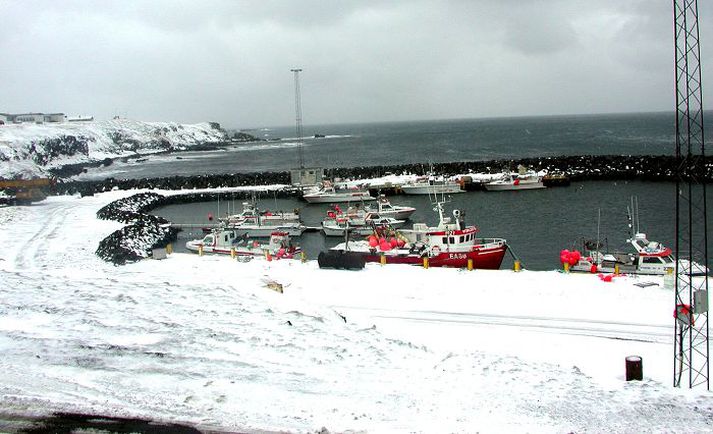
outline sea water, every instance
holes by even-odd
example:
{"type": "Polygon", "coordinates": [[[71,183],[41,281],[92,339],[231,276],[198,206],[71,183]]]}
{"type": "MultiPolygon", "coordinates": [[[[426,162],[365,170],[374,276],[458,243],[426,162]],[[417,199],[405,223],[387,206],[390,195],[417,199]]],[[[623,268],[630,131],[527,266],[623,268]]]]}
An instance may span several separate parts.
{"type": "MultiPolygon", "coordinates": [[[[409,164],[422,164],[426,170],[431,163],[569,155],[674,155],[674,115],[670,113],[646,113],[640,114],[592,115],[397,122],[382,123],[306,126],[302,147],[305,165],[328,168],[409,164]],[[326,137],[315,138],[315,133],[326,137]]],[[[90,170],[82,179],[159,177],[164,176],[285,171],[299,166],[299,153],[300,141],[296,139],[294,126],[255,128],[246,131],[265,141],[233,145],[213,151],[185,152],[149,156],[139,162],[132,160],[90,170]]]]}
{"type": "MultiPolygon", "coordinates": [[[[304,127],[305,135],[323,135],[327,137],[305,139],[303,149],[307,166],[346,167],[419,163],[427,167],[429,163],[473,160],[591,154],[674,155],[674,117],[672,113],[633,114],[428,121],[317,126],[304,127]]],[[[465,210],[467,222],[478,226],[482,237],[501,237],[507,239],[512,252],[529,269],[544,270],[559,267],[560,249],[581,249],[581,238],[595,239],[598,235],[613,250],[624,247],[631,234],[627,213],[632,196],[638,199],[640,228],[649,238],[673,247],[675,239],[675,184],[670,182],[618,181],[576,182],[569,186],[518,192],[470,192],[453,195],[446,207],[450,211],[456,208],[465,210]]],[[[185,175],[287,170],[297,165],[298,150],[293,127],[255,129],[248,132],[270,141],[235,146],[225,151],[174,154],[136,165],[126,176],[158,176],[172,174],[185,175]]],[[[240,210],[240,199],[229,201],[170,206],[155,212],[175,222],[208,223],[207,214],[219,215],[240,210]]],[[[307,204],[297,199],[276,199],[262,196],[258,205],[263,209],[301,210],[304,224],[317,227],[326,214],[327,204],[307,204]]],[[[411,222],[437,223],[437,216],[427,196],[393,196],[392,203],[417,207],[411,222]]],[[[319,252],[343,240],[325,237],[320,233],[306,233],[299,241],[310,258],[315,258],[319,252]]],[[[186,231],[180,234],[179,247],[189,239],[202,237],[201,233],[186,231]]],[[[513,257],[507,255],[503,267],[510,267],[513,257]]]]}
{"type": "MultiPolygon", "coordinates": [[[[465,211],[466,223],[477,225],[481,237],[501,237],[506,239],[513,255],[507,255],[502,268],[511,268],[514,256],[518,258],[526,268],[534,270],[550,270],[560,267],[559,252],[563,249],[582,249],[582,238],[593,240],[599,239],[611,250],[623,249],[632,232],[626,208],[631,206],[631,198],[635,196],[638,206],[640,231],[647,234],[650,240],[659,241],[672,248],[675,238],[675,183],[632,181],[588,181],[560,187],[539,190],[490,192],[485,191],[469,192],[452,195],[445,207],[450,214],[455,208],[465,211]]],[[[211,223],[208,217],[240,212],[242,198],[237,196],[234,200],[227,200],[167,206],[153,212],[177,223],[211,223]]],[[[329,204],[309,204],[298,199],[277,199],[265,195],[257,201],[261,209],[291,211],[298,207],[303,221],[307,226],[318,227],[326,215],[329,204]]],[[[393,204],[417,207],[406,227],[416,221],[436,226],[438,217],[428,196],[413,196],[402,195],[390,197],[393,204]]],[[[295,240],[303,247],[308,258],[314,259],[321,251],[344,241],[341,237],[327,237],[319,232],[307,232],[295,240]]],[[[182,231],[176,244],[176,251],[183,251],[186,241],[203,237],[202,231],[197,229],[182,231]]],[[[709,192],[707,200],[713,199],[709,192]]]]}

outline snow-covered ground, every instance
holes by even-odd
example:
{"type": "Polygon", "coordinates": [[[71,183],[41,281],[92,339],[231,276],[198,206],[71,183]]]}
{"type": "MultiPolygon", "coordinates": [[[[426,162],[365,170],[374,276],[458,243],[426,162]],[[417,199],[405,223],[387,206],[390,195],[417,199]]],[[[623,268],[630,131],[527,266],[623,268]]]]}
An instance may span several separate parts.
{"type": "Polygon", "coordinates": [[[0,168],[0,178],[28,177],[46,176],[49,169],[69,164],[85,163],[111,158],[141,154],[148,154],[169,150],[186,149],[196,145],[224,141],[226,137],[225,132],[208,123],[190,124],[182,124],[163,122],[145,122],[126,119],[116,119],[105,121],[74,122],[39,124],[10,124],[0,126],[0,161],[4,161],[0,168]]]}
{"type": "Polygon", "coordinates": [[[61,411],[154,418],[228,430],[250,429],[312,433],[324,426],[331,431],[404,432],[706,432],[713,430],[713,401],[708,391],[672,388],[673,339],[672,294],[658,277],[620,277],[606,283],[594,275],[549,272],[473,271],[370,264],[362,271],[319,270],[315,262],[253,260],[245,264],[223,257],[172,254],[165,260],[146,260],[117,268],[93,255],[99,241],[122,224],[95,219],[96,210],[114,200],[137,192],[115,191],[91,197],[53,197],[28,207],[0,207],[0,373],[0,409],[5,413],[40,415],[61,411]],[[629,355],[643,356],[644,381],[625,382],[624,358],[629,355]],[[267,288],[272,282],[283,285],[284,294],[267,288]],[[634,285],[642,281],[658,284],[644,289],[634,285]]]}

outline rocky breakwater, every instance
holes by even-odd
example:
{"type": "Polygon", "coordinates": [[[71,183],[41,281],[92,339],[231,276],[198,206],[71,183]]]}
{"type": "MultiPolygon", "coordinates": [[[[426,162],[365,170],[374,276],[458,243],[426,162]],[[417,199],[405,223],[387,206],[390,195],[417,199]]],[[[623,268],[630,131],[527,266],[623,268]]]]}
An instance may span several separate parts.
{"type": "MultiPolygon", "coordinates": [[[[519,164],[538,171],[544,170],[549,173],[563,175],[572,181],[609,180],[675,181],[678,177],[678,165],[674,156],[623,155],[619,156],[586,155],[584,156],[564,156],[535,158],[439,163],[432,166],[433,172],[449,176],[470,173],[496,173],[506,169],[515,170],[519,164]]],[[[288,172],[279,172],[223,174],[134,179],[123,180],[111,178],[99,181],[82,181],[60,182],[53,187],[55,194],[92,194],[111,190],[116,188],[124,190],[141,188],[175,190],[247,186],[288,185],[290,181],[288,172]]],[[[399,175],[407,173],[418,174],[425,174],[431,167],[421,164],[404,165],[349,167],[326,169],[327,178],[360,179],[378,178],[388,173],[399,175]]],[[[708,157],[698,167],[684,170],[684,176],[694,176],[700,182],[713,182],[713,157],[708,157]]],[[[297,194],[289,188],[276,192],[271,192],[270,196],[285,197],[297,194]]]]}
{"type": "Polygon", "coordinates": [[[152,249],[165,246],[176,239],[178,230],[170,226],[170,222],[163,218],[151,215],[146,212],[161,204],[165,197],[155,193],[141,193],[115,201],[100,209],[97,213],[98,219],[113,220],[129,224],[114,232],[100,242],[95,254],[103,259],[118,265],[134,262],[152,255],[152,249]]]}
{"type": "MultiPolygon", "coordinates": [[[[545,170],[549,173],[565,175],[574,181],[599,180],[622,180],[675,181],[678,176],[678,165],[675,156],[625,155],[585,155],[581,156],[563,156],[534,158],[438,163],[431,165],[434,173],[450,176],[459,174],[476,173],[497,173],[504,169],[515,170],[519,164],[537,171],[545,170]]],[[[431,167],[420,164],[342,168],[329,169],[330,176],[343,178],[362,179],[380,177],[386,173],[401,174],[406,173],[425,174],[431,167]]],[[[699,167],[687,169],[684,173],[693,175],[700,181],[708,182],[713,181],[713,157],[707,157],[699,167]]]]}

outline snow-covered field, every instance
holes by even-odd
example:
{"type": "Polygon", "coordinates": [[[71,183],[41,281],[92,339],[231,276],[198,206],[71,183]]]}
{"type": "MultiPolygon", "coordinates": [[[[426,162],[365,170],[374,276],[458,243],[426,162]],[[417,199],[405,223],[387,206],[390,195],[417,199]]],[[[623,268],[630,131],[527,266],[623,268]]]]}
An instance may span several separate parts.
{"type": "Polygon", "coordinates": [[[596,276],[555,272],[469,271],[369,264],[364,271],[319,270],[315,262],[255,260],[245,264],[223,257],[172,254],[165,260],[148,260],[117,268],[93,255],[99,241],[122,224],[95,219],[96,210],[114,200],[137,192],[114,191],[91,197],[53,197],[29,207],[0,207],[0,355],[0,410],[4,413],[43,415],[59,411],[153,418],[227,430],[260,430],[312,432],[323,427],[336,432],[710,432],[713,428],[713,401],[708,391],[672,388],[673,339],[672,294],[658,277],[620,277],[605,283],[596,276]],[[644,381],[625,382],[624,358],[629,355],[643,356],[644,381]],[[283,285],[284,294],[267,288],[273,282],[283,285]],[[634,285],[642,281],[658,284],[644,289],[634,285]]]}

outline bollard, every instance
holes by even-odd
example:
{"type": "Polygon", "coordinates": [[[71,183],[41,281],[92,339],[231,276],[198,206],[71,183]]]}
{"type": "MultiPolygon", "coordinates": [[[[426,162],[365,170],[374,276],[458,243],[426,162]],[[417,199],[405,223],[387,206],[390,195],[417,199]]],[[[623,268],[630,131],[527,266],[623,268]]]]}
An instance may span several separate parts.
{"type": "Polygon", "coordinates": [[[386,258],[384,254],[382,253],[380,256],[380,263],[381,265],[385,265],[386,263],[386,258]]]}
{"type": "Polygon", "coordinates": [[[472,271],[474,267],[473,266],[473,259],[471,258],[469,258],[467,264],[467,269],[468,271],[472,271]]]}
{"type": "Polygon", "coordinates": [[[204,246],[200,245],[198,247],[198,252],[199,256],[203,256],[203,247],[204,246]]]}
{"type": "Polygon", "coordinates": [[[615,275],[619,275],[619,270],[620,272],[619,265],[620,264],[615,264],[614,269],[614,273],[615,275]]]}
{"type": "Polygon", "coordinates": [[[166,247],[166,253],[168,254],[172,254],[173,252],[172,244],[170,242],[166,247]]]}
{"type": "Polygon", "coordinates": [[[521,271],[521,264],[520,260],[515,260],[513,264],[513,271],[517,272],[521,271]]]}
{"type": "Polygon", "coordinates": [[[428,257],[424,257],[423,260],[423,267],[424,269],[428,269],[429,267],[429,261],[428,257]]]}
{"type": "Polygon", "coordinates": [[[304,252],[300,252],[300,259],[302,263],[305,263],[306,261],[306,256],[304,252]]]}
{"type": "Polygon", "coordinates": [[[236,258],[236,251],[235,247],[231,247],[231,258],[234,259],[236,258]]]}
{"type": "Polygon", "coordinates": [[[639,356],[628,356],[625,358],[626,374],[626,381],[638,380],[639,381],[643,380],[643,373],[642,358],[639,356]]]}

